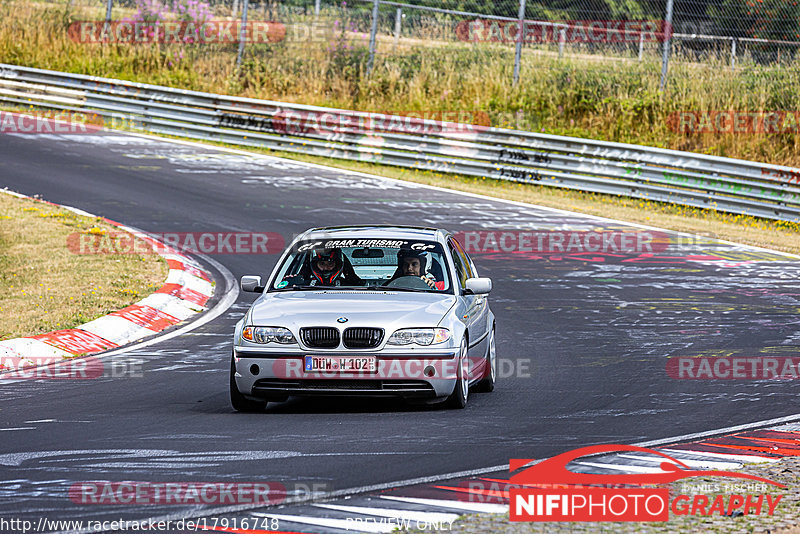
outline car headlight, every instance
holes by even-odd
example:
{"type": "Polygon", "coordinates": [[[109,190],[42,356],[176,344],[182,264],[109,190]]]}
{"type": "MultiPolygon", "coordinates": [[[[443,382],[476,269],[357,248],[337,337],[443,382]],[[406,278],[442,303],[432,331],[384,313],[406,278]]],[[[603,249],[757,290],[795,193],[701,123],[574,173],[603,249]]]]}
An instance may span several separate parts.
{"type": "Polygon", "coordinates": [[[441,343],[447,341],[450,337],[450,333],[448,329],[444,328],[414,328],[410,329],[404,329],[394,332],[387,342],[387,344],[394,345],[407,345],[412,343],[420,345],[429,345],[441,343]]]}
{"type": "Polygon", "coordinates": [[[297,343],[291,331],[285,328],[279,327],[270,327],[248,326],[243,329],[241,337],[248,341],[261,344],[273,343],[286,344],[293,344],[297,343]]]}

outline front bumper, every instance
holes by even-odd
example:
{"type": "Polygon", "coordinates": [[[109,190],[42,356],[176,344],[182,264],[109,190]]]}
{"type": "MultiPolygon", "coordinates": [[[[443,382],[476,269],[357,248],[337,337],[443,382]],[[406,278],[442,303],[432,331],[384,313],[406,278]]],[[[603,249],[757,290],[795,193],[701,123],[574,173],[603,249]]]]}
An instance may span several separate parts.
{"type": "Polygon", "coordinates": [[[358,353],[337,351],[289,353],[266,353],[238,347],[234,350],[235,382],[240,392],[248,397],[272,400],[283,400],[290,396],[321,396],[336,395],[382,397],[399,397],[411,399],[431,399],[449,396],[455,389],[459,354],[453,349],[384,354],[359,351],[358,353]],[[364,355],[377,356],[378,372],[308,372],[304,370],[304,355],[345,356],[364,355]]]}

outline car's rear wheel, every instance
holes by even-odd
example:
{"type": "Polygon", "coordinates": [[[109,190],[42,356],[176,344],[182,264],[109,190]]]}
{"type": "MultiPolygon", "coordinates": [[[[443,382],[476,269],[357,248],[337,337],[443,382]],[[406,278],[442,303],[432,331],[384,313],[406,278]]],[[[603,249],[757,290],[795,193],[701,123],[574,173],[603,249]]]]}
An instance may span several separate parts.
{"type": "Polygon", "coordinates": [[[258,401],[249,399],[242,395],[237,386],[235,380],[235,373],[236,371],[233,357],[231,358],[230,381],[230,401],[232,406],[236,411],[243,412],[256,412],[263,411],[267,405],[267,401],[258,401]]]}
{"type": "Polygon", "coordinates": [[[477,385],[475,389],[480,392],[490,392],[494,390],[496,380],[497,368],[495,337],[495,331],[493,327],[490,333],[487,351],[484,377],[477,385]]]}
{"type": "Polygon", "coordinates": [[[446,405],[451,408],[462,409],[467,405],[469,390],[468,363],[467,350],[468,352],[468,343],[465,337],[461,343],[457,367],[457,375],[456,384],[453,393],[446,399],[446,405]]]}

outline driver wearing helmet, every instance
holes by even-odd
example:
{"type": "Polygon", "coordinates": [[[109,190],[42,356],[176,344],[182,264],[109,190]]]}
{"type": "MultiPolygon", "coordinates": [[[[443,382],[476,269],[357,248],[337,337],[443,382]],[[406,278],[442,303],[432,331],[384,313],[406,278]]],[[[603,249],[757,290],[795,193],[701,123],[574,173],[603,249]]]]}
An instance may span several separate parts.
{"type": "Polygon", "coordinates": [[[363,285],[363,281],[359,278],[340,248],[316,249],[310,252],[298,274],[285,276],[284,281],[292,285],[327,286],[354,286],[363,285]]]}
{"type": "Polygon", "coordinates": [[[362,285],[363,283],[346,260],[340,247],[332,249],[317,249],[311,252],[309,259],[310,273],[309,285],[334,286],[339,286],[362,285]]]}
{"type": "Polygon", "coordinates": [[[413,276],[418,277],[426,283],[431,289],[437,289],[437,282],[430,274],[426,274],[427,255],[423,252],[409,249],[402,249],[397,253],[398,263],[398,267],[390,281],[403,276],[413,276]]]}

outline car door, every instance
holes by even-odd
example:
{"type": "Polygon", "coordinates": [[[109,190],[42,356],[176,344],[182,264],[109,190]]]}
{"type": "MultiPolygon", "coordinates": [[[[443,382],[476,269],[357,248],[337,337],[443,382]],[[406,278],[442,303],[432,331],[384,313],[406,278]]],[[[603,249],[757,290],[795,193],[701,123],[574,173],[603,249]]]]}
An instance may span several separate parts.
{"type": "Polygon", "coordinates": [[[448,241],[448,246],[455,267],[457,278],[456,283],[464,305],[462,320],[466,323],[469,339],[468,355],[470,363],[470,380],[482,376],[485,363],[484,357],[488,341],[488,331],[486,327],[487,319],[486,320],[488,306],[484,295],[466,295],[462,292],[466,289],[466,280],[475,276],[472,264],[457,241],[451,237],[448,241]]]}

